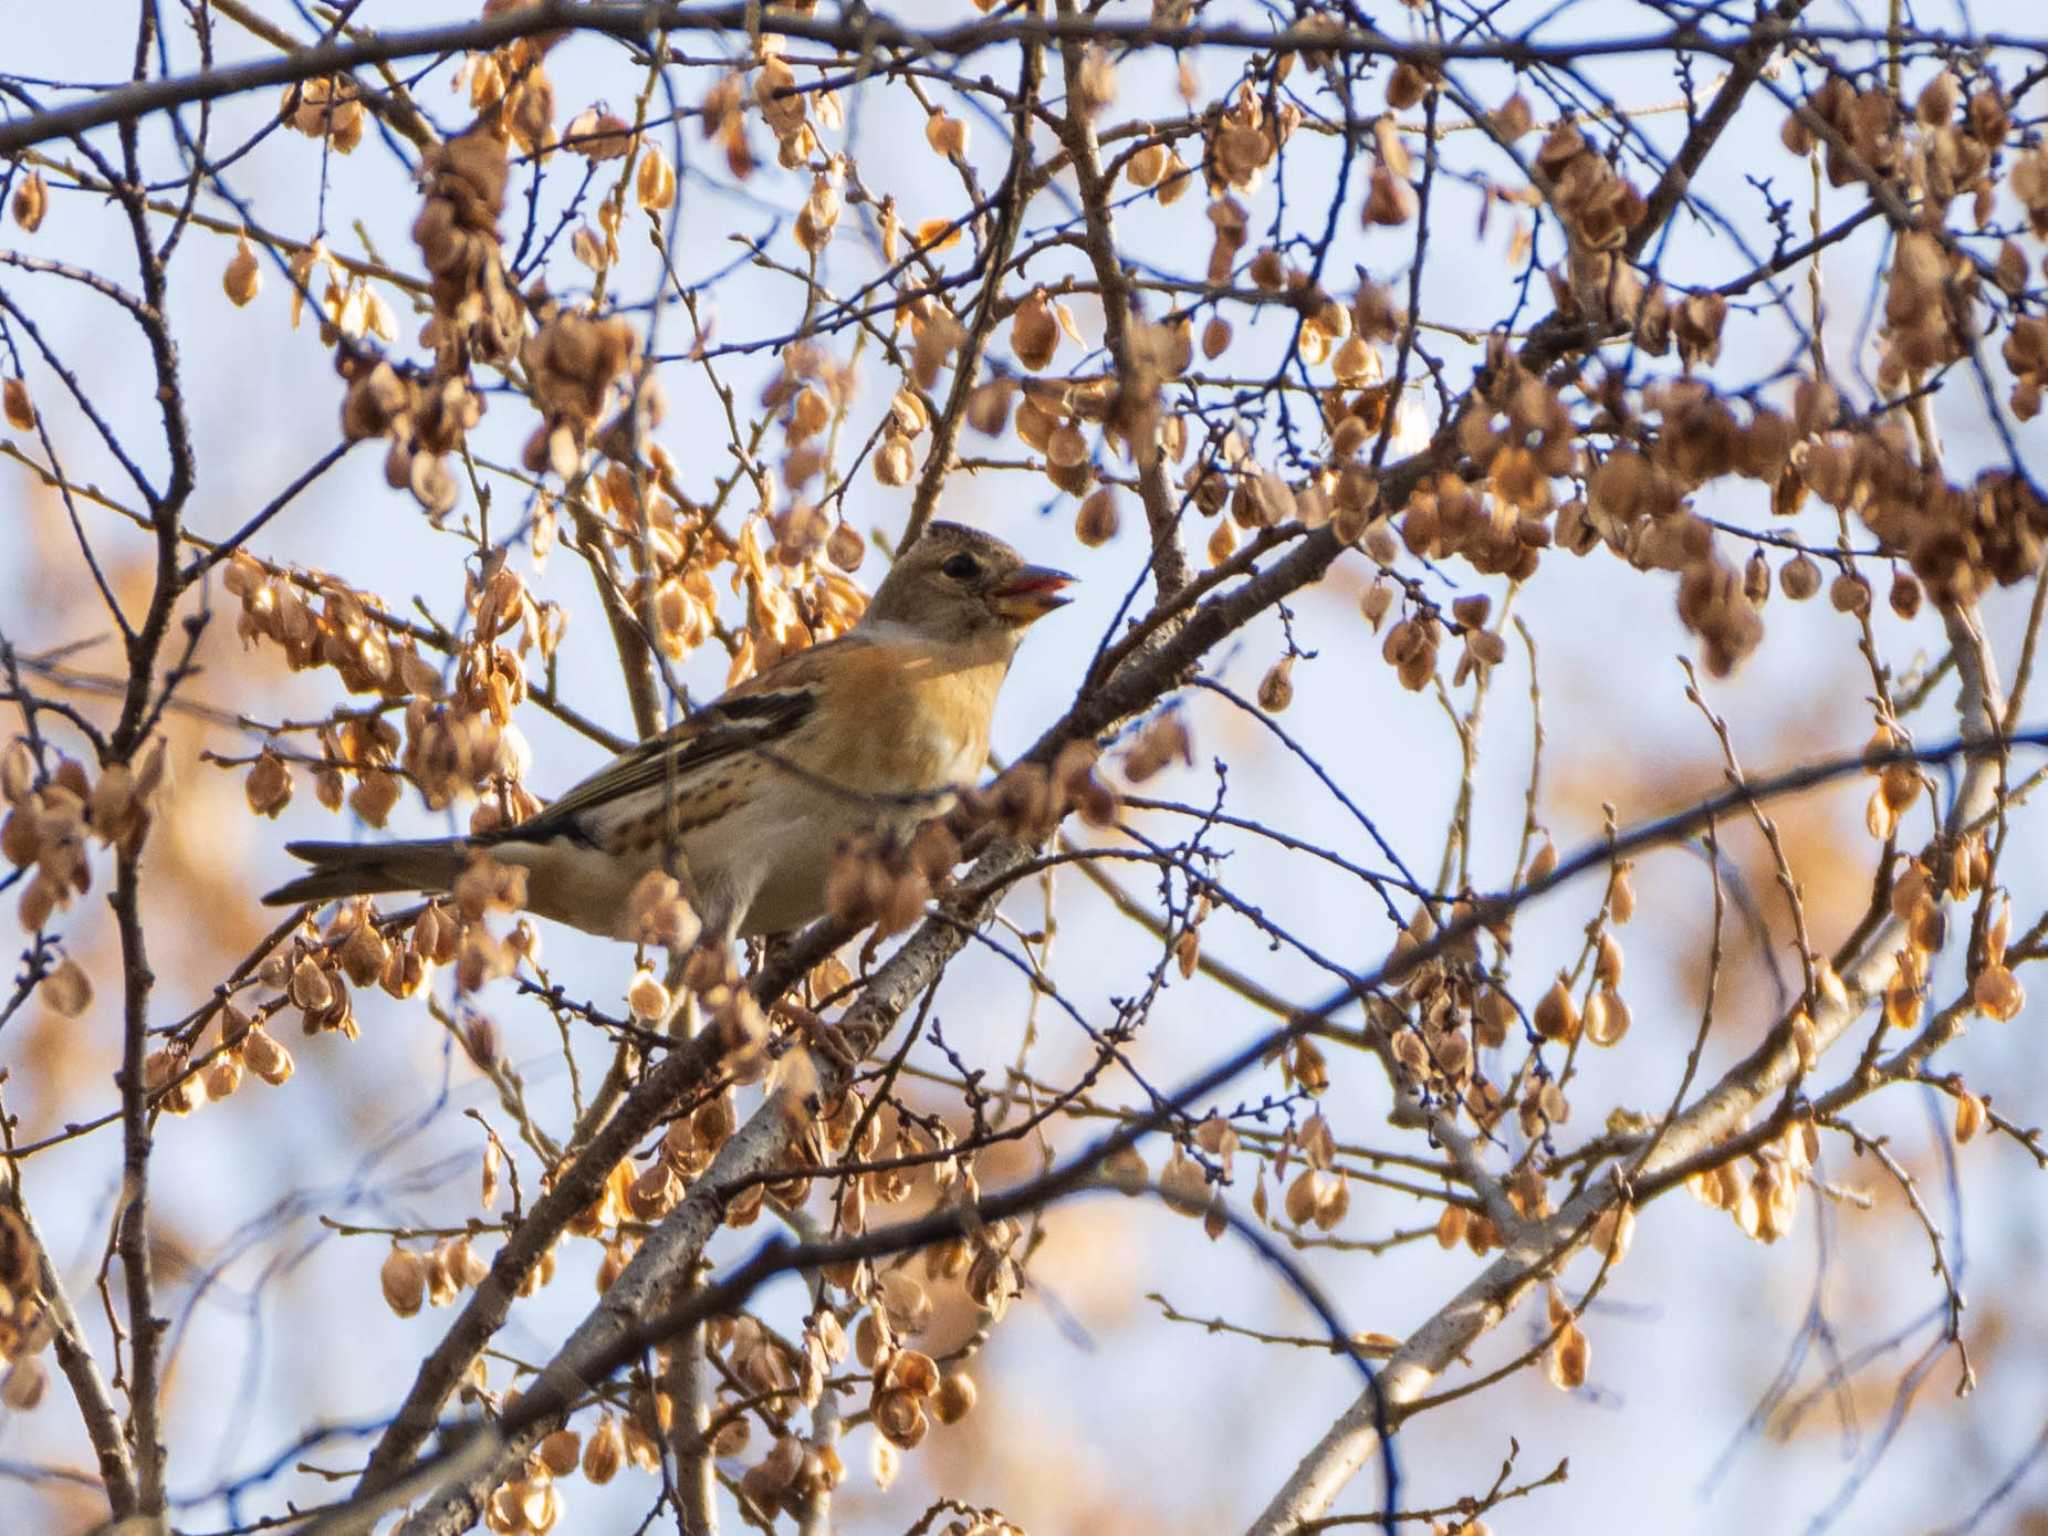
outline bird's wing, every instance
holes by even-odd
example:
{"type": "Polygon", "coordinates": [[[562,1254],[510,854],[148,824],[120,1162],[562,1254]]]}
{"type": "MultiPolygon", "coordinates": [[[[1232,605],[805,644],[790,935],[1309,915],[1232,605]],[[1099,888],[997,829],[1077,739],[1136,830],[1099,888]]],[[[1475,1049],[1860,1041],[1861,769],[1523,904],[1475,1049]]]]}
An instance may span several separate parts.
{"type": "Polygon", "coordinates": [[[849,645],[850,636],[804,650],[739,685],[672,728],[643,741],[567,791],[533,820],[495,830],[485,841],[545,841],[558,835],[586,840],[594,829],[587,824],[587,814],[602,806],[606,821],[657,801],[677,802],[710,771],[745,753],[786,743],[817,711],[822,691],[826,652],[849,645]]]}

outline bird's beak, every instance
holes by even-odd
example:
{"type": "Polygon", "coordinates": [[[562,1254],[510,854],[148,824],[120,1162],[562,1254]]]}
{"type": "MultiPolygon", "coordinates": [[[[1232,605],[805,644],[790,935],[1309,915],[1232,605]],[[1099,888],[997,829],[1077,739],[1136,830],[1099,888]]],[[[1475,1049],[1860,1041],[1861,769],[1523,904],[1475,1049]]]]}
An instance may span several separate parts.
{"type": "Polygon", "coordinates": [[[990,593],[991,606],[998,616],[1017,627],[1028,625],[1071,600],[1062,591],[1076,579],[1060,570],[1037,566],[1024,566],[990,593]]]}

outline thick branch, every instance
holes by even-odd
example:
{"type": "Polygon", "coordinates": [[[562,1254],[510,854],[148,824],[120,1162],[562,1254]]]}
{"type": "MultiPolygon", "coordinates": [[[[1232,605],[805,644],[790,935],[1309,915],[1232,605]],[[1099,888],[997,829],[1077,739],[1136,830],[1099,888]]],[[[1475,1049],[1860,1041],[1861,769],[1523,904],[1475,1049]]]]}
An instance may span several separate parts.
{"type": "Polygon", "coordinates": [[[165,1450],[161,1420],[161,1342],[168,1321],[155,1316],[151,1234],[149,1230],[149,1161],[153,1143],[145,1064],[149,1047],[148,1002],[155,979],[148,962],[139,907],[139,876],[135,856],[123,853],[117,864],[115,889],[110,899],[119,930],[122,964],[124,1036],[120,1080],[124,1150],[121,1204],[116,1220],[116,1245],[127,1295],[130,1334],[128,1367],[129,1431],[135,1451],[138,1513],[153,1515],[163,1511],[165,1450]]]}

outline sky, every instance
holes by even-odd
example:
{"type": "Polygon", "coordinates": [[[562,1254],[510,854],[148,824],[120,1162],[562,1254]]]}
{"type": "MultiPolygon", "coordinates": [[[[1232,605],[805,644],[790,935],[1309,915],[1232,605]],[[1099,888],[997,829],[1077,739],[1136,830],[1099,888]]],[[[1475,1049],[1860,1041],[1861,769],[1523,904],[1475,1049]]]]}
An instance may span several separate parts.
{"type": "MultiPolygon", "coordinates": [[[[1744,1428],[1817,1299],[1844,1355],[1889,1339],[1940,1301],[1921,1237],[1871,1166],[1831,1143],[1824,1172],[1845,1198],[1803,1204],[1797,1230],[1766,1252],[1681,1194],[1645,1211],[1634,1250],[1586,1321],[1594,1357],[1587,1389],[1562,1396],[1536,1372],[1418,1420],[1399,1440],[1412,1504],[1484,1488],[1518,1437],[1517,1482],[1570,1458],[1570,1480],[1492,1516],[1494,1530],[1807,1531],[1854,1488],[1835,1530],[1922,1532],[1961,1520],[2048,1420],[2039,1292],[2045,1203],[2027,1158],[2009,1144],[1965,1147],[1959,1210],[1950,1210],[1931,1097],[1893,1092],[1858,1116],[1924,1175],[1973,1301],[1980,1393],[1956,1405],[1952,1357],[1935,1366],[1896,1445],[1877,1457],[1897,1376],[1931,1336],[1925,1325],[1886,1351],[1848,1402],[1823,1398],[1783,1445],[1744,1428]]],[[[376,1424],[450,1313],[393,1318],[377,1297],[381,1239],[337,1236],[322,1219],[373,1225],[458,1222],[474,1207],[479,1109],[501,1121],[493,1095],[416,1006],[363,996],[360,1041],[290,1039],[299,1075],[166,1127],[156,1182],[174,1270],[173,1493],[193,1495],[262,1470],[306,1426],[376,1424]]],[[[1292,1335],[1316,1326],[1267,1266],[1159,1207],[1094,1198],[1053,1213],[1032,1288],[979,1363],[987,1420],[926,1450],[947,1486],[1039,1530],[1223,1530],[1246,1523],[1359,1384],[1343,1360],[1157,1322],[1156,1291],[1184,1313],[1292,1335]]],[[[1666,582],[1638,577],[1605,554],[1552,561],[1516,606],[1539,655],[1544,756],[1539,813],[1566,852],[1599,834],[1603,801],[1631,822],[1718,784],[1718,747],[1685,693],[1678,657],[1693,655],[1666,582]]],[[[290,330],[278,272],[249,311],[232,308],[218,283],[233,241],[192,230],[171,299],[203,471],[192,526],[223,535],[332,446],[341,391],[310,326],[290,330]]],[[[1296,699],[1283,719],[1416,868],[1433,871],[1458,785],[1455,741],[1434,699],[1400,692],[1355,608],[1363,574],[1349,563],[1295,607],[1296,699]]],[[[1071,503],[1029,477],[955,474],[940,507],[1082,576],[1077,603],[1033,632],[1002,698],[993,745],[1007,759],[1057,716],[1145,560],[1132,525],[1100,551],[1074,546],[1071,503]]],[[[1776,600],[1758,654],[1704,691],[1752,773],[1856,749],[1869,734],[1868,685],[1836,613],[1776,600]]],[[[253,897],[287,871],[286,837],[347,834],[305,791],[275,825],[235,813],[237,777],[189,760],[178,778],[219,881],[165,904],[164,1018],[200,1002],[217,962],[269,926],[253,897]]],[[[1675,850],[1644,860],[1629,945],[1635,1044],[1590,1067],[1586,1111],[1662,1104],[1697,1019],[1707,870],[1675,850]]],[[[403,602],[417,592],[444,615],[459,596],[451,548],[362,448],[321,481],[258,544],[403,602]]],[[[676,243],[686,284],[723,273],[703,312],[715,341],[775,336],[794,321],[791,283],[745,263],[742,240],[785,228],[802,192],[787,176],[733,188],[690,138],[676,243]]],[[[1147,791],[1204,803],[1227,757],[1229,806],[1370,861],[1373,845],[1308,771],[1217,698],[1187,702],[1197,759],[1147,791]]],[[[0,1036],[8,1105],[32,1135],[111,1103],[117,1017],[104,1002],[62,1036],[50,1020],[0,1036]]],[[[58,581],[59,529],[17,465],[0,465],[0,629],[26,649],[85,637],[98,617],[58,581]]],[[[132,332],[76,286],[0,271],[112,422],[150,443],[148,382],[132,332]]],[[[1390,936],[1345,876],[1252,840],[1225,840],[1233,885],[1272,896],[1272,917],[1342,963],[1372,964],[1390,936]]],[[[1474,1275],[1479,1261],[1423,1243],[1385,1257],[1317,1251],[1309,1259],[1349,1327],[1405,1334],[1474,1275]]],[[[1505,882],[1522,825],[1532,737],[1527,656],[1514,647],[1488,702],[1472,856],[1482,888],[1505,882]]],[[[33,1159],[23,1181],[79,1298],[89,1302],[117,1172],[107,1140],[33,1159]]],[[[1426,316],[1485,326],[1508,277],[1508,219],[1454,188],[1421,285],[1426,316]]],[[[391,151],[373,141],[329,168],[328,240],[412,271],[415,192],[391,151]]],[[[1179,1083],[1267,1026],[1227,994],[1200,982],[1172,986],[1132,1054],[1152,1083],[1179,1083]]],[[[10,18],[9,69],[64,80],[118,73],[128,8],[91,0],[10,18]]],[[[934,1014],[965,1061],[997,1070],[1016,1056],[1028,995],[1003,960],[971,951],[950,972],[934,1014]]],[[[1737,122],[1698,190],[1758,250],[1771,242],[1752,174],[1789,197],[1805,187],[1769,108],[1737,122]]],[[[1065,993],[1093,1021],[1134,986],[1108,907],[1077,880],[1061,882],[1053,962],[1065,993]]],[[[914,110],[861,96],[845,133],[867,176],[919,216],[947,209],[914,110]]],[[[560,675],[587,714],[624,733],[631,717],[577,562],[561,552],[534,581],[574,610],[560,675]]],[[[279,133],[234,168],[228,183],[267,226],[301,237],[318,227],[323,194],[317,148],[279,133]]],[[[721,411],[698,370],[672,365],[660,440],[694,488],[729,468],[721,411]]],[[[2039,1000],[2011,1025],[1975,1024],[1953,1063],[2018,1107],[2042,1092],[2039,1000]]],[[[498,988],[480,1000],[534,1096],[559,1104],[566,1074],[554,1025],[498,988]]],[[[536,1360],[590,1304],[593,1254],[567,1253],[555,1284],[515,1313],[504,1348],[536,1360]]],[[[1120,213],[1120,239],[1198,274],[1208,228],[1198,198],[1120,213]]],[[[1599,893],[1580,884],[1530,909],[1515,935],[1526,976],[1567,961],[1599,893]]],[[[55,1386],[37,1414],[0,1417],[0,1462],[87,1463],[73,1415],[55,1386]]],[[[549,929],[544,958],[572,992],[615,1007],[632,972],[622,948],[549,929]]],[[[1386,1088],[1373,1062],[1337,1057],[1324,1107],[1342,1137],[1386,1146],[1386,1088]]],[[[1867,859],[1857,784],[1784,810],[1801,848],[1867,859]]],[[[113,218],[64,196],[32,249],[125,272],[113,218]]],[[[1326,991],[1313,968],[1220,917],[1204,946],[1291,997],[1326,991]]],[[[606,45],[578,40],[549,59],[563,118],[633,79],[606,45]]],[[[1747,949],[1708,1071],[1756,1041],[1772,1016],[1767,968],[1747,949]]],[[[1727,232],[1681,220],[1666,251],[1666,280],[1721,280],[1745,265],[1727,232]]],[[[598,749],[527,709],[539,792],[560,790],[599,764],[598,749]]],[[[1744,380],[1773,374],[1798,345],[1778,321],[1736,318],[1724,367],[1744,380]]],[[[902,1530],[924,1500],[866,1493],[863,1430],[840,1511],[845,1532],[902,1530]]],[[[576,1530],[630,1530],[650,1488],[630,1475],[605,1493],[569,1486],[576,1530]]],[[[1284,645],[1271,618],[1219,649],[1211,673],[1247,695],[1284,645]]],[[[1869,362],[1863,287],[1842,287],[1821,334],[1844,375],[1869,362]]],[[[0,1529],[75,1529],[50,1490],[0,1479],[0,1529]]],[[[1999,452],[1980,410],[1941,401],[1950,461],[1967,472],[1999,452]]],[[[269,669],[251,711],[304,717],[331,706],[330,679],[281,680],[269,669]]],[[[1588,0],[1559,22],[1561,37],[1655,30],[1648,7],[1588,0]]],[[[1312,143],[1252,207],[1326,195],[1335,160],[1312,143]]],[[[1360,1187],[1347,1237],[1432,1220],[1433,1208],[1360,1187]]],[[[1339,260],[1405,282],[1403,237],[1358,233],[1347,215],[1339,260]]],[[[846,511],[861,529],[901,530],[909,495],[861,476],[846,511]]],[[[1054,1078],[1085,1060],[1086,1041],[1046,1009],[1036,1069],[1054,1078]]],[[[333,1495],[290,1456],[243,1512],[333,1495]]],[[[244,708],[225,622],[194,696],[244,708]]],[[[516,456],[527,416],[498,396],[477,438],[500,461],[516,456]]],[[[1529,1346],[1543,1321],[1529,1305],[1474,1352],[1481,1370],[1529,1346]]],[[[1592,72],[1619,102],[1667,105],[1669,78],[1632,79],[1625,61],[1592,72]]],[[[1937,620],[1878,624],[1895,665],[1940,646],[1937,620]]],[[[255,132],[275,104],[264,92],[218,109],[216,144],[255,132]]],[[[49,408],[54,432],[103,485],[116,484],[75,415],[49,408]]],[[[1985,605],[1994,645],[2010,658],[2028,594],[2000,592],[1985,605]]],[[[363,17],[381,27],[463,17],[465,6],[369,4],[363,17]]],[[[2039,827],[2010,874],[2018,913],[2042,900],[2039,827]]],[[[870,268],[850,234],[828,251],[821,278],[848,287],[870,268]]],[[[1171,109],[1171,71],[1129,64],[1122,90],[1171,109]]],[[[1703,498],[1702,509],[1755,527],[1764,514],[1746,490],[1703,498]]],[[[2030,4],[1972,4],[1976,28],[2024,30],[2030,4]]],[[[1001,164],[1001,124],[970,118],[985,185],[1001,164]]],[[[804,1301],[792,1283],[763,1297],[763,1314],[793,1329],[804,1301]]],[[[767,378],[755,354],[726,365],[743,405],[767,378]]],[[[366,1443],[344,1435],[303,1459],[353,1467],[366,1443]]],[[[1644,111],[1636,130],[1668,149],[1686,120],[1644,111]]],[[[448,825],[409,799],[392,830],[422,836],[448,825]]],[[[179,1513],[187,1529],[214,1530],[237,1512],[215,1501],[179,1513]]],[[[467,110],[436,81],[422,101],[445,127],[467,110]]],[[[1851,284],[1875,252],[1867,239],[1829,259],[1851,284]]],[[[1025,929],[1042,919],[1036,892],[1019,890],[1005,912],[1025,929]]],[[[80,911],[74,943],[107,943],[103,909],[80,911]]],[[[1269,361],[1285,337],[1267,324],[1239,341],[1269,361]]],[[[725,1234],[712,1253],[730,1263],[761,1229],[725,1234]]],[[[1448,377],[1465,378],[1473,350],[1443,341],[1448,377]]],[[[223,62],[264,51],[223,25],[223,62]]],[[[1368,1473],[1338,1507],[1358,1513],[1378,1497],[1368,1473]]],[[[723,669],[703,656],[685,676],[715,692],[723,669]]],[[[630,260],[621,292],[646,294],[651,268],[630,260]]],[[[956,18],[958,7],[911,5],[906,22],[956,18]]],[[[1100,314],[1076,300],[1076,322],[1092,347],[1100,314]]],[[[657,347],[680,347],[685,323],[670,313],[657,347]]],[[[1921,730],[1945,735],[1953,717],[1937,701],[1921,730]]],[[[1484,591],[1461,566],[1431,579],[1484,591]]],[[[260,10],[304,32],[282,0],[260,10]]],[[[579,1043],[586,1080],[603,1045],[579,1043]]]]}

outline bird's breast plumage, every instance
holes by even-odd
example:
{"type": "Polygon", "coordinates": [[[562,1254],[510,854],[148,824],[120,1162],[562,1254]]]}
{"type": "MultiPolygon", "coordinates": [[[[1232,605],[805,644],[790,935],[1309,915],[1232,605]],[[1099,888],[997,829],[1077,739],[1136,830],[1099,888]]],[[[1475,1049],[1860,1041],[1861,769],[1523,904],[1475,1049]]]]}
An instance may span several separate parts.
{"type": "Polygon", "coordinates": [[[847,692],[820,711],[814,738],[821,767],[838,782],[873,787],[877,792],[920,793],[958,786],[979,778],[987,755],[990,719],[1008,661],[953,657],[933,647],[879,644],[851,654],[832,681],[847,692]]]}

